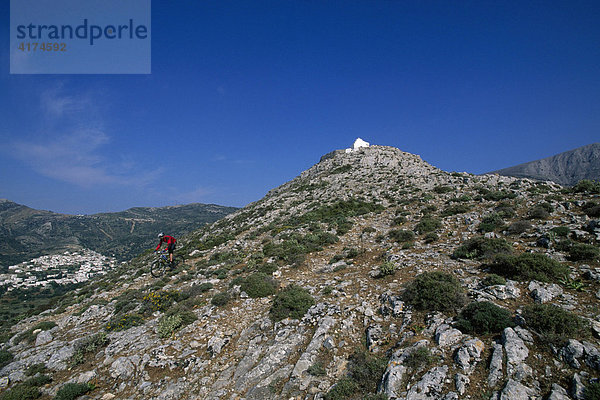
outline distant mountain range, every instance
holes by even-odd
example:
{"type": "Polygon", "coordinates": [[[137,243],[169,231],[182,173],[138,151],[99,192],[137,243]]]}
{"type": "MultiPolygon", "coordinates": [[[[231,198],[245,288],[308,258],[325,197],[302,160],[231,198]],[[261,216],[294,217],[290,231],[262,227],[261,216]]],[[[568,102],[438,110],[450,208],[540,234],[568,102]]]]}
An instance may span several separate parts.
{"type": "Polygon", "coordinates": [[[600,180],[600,143],[596,143],[584,146],[546,158],[521,164],[514,166],[491,172],[493,174],[497,174],[507,176],[545,180],[550,180],[565,186],[571,186],[583,179],[600,180]]]}
{"type": "Polygon", "coordinates": [[[38,210],[0,198],[0,270],[12,265],[43,255],[65,250],[87,248],[108,255],[112,255],[121,260],[129,259],[158,243],[156,236],[160,231],[178,237],[207,223],[211,223],[238,209],[234,207],[227,207],[209,204],[193,204],[155,208],[147,207],[137,207],[120,212],[89,215],[70,215],[38,210]]]}

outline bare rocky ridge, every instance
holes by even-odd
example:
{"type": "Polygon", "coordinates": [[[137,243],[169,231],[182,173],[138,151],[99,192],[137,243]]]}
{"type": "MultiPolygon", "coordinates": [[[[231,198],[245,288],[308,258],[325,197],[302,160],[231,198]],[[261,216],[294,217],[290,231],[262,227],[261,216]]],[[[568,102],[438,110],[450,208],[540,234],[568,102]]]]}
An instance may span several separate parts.
{"type": "Polygon", "coordinates": [[[567,193],[558,185],[495,175],[478,176],[441,171],[413,155],[391,147],[369,146],[349,152],[335,151],[323,157],[320,162],[254,203],[180,240],[188,256],[185,265],[159,280],[148,275],[149,256],[141,257],[63,299],[63,307],[31,317],[12,327],[13,337],[1,347],[15,356],[0,372],[10,390],[25,380],[31,365],[44,364],[53,381],[40,388],[47,399],[67,382],[93,383],[96,387],[86,395],[93,399],[408,399],[542,399],[582,399],[585,391],[600,375],[600,266],[597,259],[571,261],[563,238],[553,228],[568,228],[570,241],[597,247],[600,231],[581,207],[594,199],[592,195],[567,193]],[[403,291],[420,274],[431,271],[446,272],[456,277],[469,302],[487,300],[509,311],[514,324],[493,333],[468,333],[456,328],[457,311],[418,310],[403,291]],[[470,252],[465,259],[451,255],[470,238],[504,238],[516,254],[542,253],[569,269],[559,282],[516,278],[484,285],[488,272],[483,261],[470,252]],[[589,321],[588,334],[574,336],[550,346],[523,316],[528,305],[552,303],[589,321]],[[272,318],[277,297],[291,287],[303,287],[315,300],[301,318],[272,318]],[[276,281],[278,293],[252,298],[248,278],[259,271],[276,281]],[[38,326],[44,320],[57,326],[39,330],[32,341],[20,340],[18,334],[38,326]],[[359,380],[356,365],[377,365],[377,376],[359,380]],[[551,205],[548,216],[529,218],[540,203],[551,205]],[[498,210],[503,209],[502,223],[480,231],[498,210]],[[106,336],[89,345],[91,335],[104,332],[106,336]],[[176,318],[189,318],[188,324],[175,325],[176,318]],[[225,292],[230,301],[214,301],[225,292]],[[354,392],[341,392],[344,385],[353,387],[354,392]],[[522,228],[517,231],[513,224],[526,221],[522,228]],[[123,330],[109,328],[122,323],[123,330]]]}
{"type": "Polygon", "coordinates": [[[564,185],[571,186],[584,179],[600,181],[600,143],[596,143],[584,146],[546,158],[517,165],[492,172],[500,175],[552,181],[564,185]]]}

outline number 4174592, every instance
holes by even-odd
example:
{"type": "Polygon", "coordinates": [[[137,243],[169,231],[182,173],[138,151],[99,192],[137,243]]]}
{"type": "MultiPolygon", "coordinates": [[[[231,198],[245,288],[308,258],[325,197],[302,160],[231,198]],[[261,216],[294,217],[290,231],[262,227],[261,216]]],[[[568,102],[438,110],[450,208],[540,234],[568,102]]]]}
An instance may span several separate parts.
{"type": "Polygon", "coordinates": [[[40,43],[36,42],[22,42],[18,45],[18,49],[22,51],[67,51],[66,43],[51,42],[44,42],[40,43]]]}

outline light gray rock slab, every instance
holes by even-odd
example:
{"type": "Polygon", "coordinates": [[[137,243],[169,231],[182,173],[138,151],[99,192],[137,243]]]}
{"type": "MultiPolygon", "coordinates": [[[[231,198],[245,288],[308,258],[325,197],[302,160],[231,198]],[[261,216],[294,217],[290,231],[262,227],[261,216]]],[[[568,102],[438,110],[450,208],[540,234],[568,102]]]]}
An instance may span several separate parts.
{"type": "Polygon", "coordinates": [[[441,347],[448,347],[453,345],[459,342],[464,336],[461,331],[452,327],[448,324],[442,324],[436,329],[435,336],[435,340],[437,344],[441,347]]]}
{"type": "Polygon", "coordinates": [[[463,371],[468,375],[472,373],[477,363],[481,358],[481,354],[485,348],[484,344],[481,340],[476,338],[472,338],[464,342],[462,346],[458,350],[455,355],[454,360],[463,371]]]}
{"type": "Polygon", "coordinates": [[[535,390],[524,385],[523,384],[512,379],[509,379],[505,386],[500,393],[499,400],[533,400],[537,398],[535,390]]]}
{"type": "Polygon", "coordinates": [[[421,379],[421,380],[412,386],[407,393],[406,400],[427,400],[438,399],[443,391],[444,382],[448,372],[448,365],[435,367],[428,371],[421,379]]]}
{"type": "Polygon", "coordinates": [[[503,370],[502,372],[503,364],[503,346],[500,344],[494,344],[494,347],[489,367],[488,384],[489,387],[494,387],[502,380],[503,376],[503,370]]]}
{"type": "Polygon", "coordinates": [[[503,344],[507,359],[507,373],[508,377],[520,381],[531,375],[532,369],[524,362],[529,355],[529,351],[525,343],[513,329],[509,327],[504,329],[502,336],[502,344],[503,344]]]}
{"type": "Polygon", "coordinates": [[[552,383],[552,389],[547,399],[548,400],[570,400],[570,398],[566,390],[558,384],[554,383],[553,385],[552,383]]]}

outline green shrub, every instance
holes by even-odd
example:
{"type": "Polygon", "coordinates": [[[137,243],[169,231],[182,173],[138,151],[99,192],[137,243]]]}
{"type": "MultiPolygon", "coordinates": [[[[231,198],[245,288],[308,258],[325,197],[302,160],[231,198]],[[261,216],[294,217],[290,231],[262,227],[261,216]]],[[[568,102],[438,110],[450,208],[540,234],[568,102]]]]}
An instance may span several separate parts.
{"type": "Polygon", "coordinates": [[[509,234],[513,234],[515,235],[524,233],[532,229],[532,225],[529,221],[521,220],[522,221],[517,221],[509,225],[509,226],[507,230],[509,234]]]}
{"type": "Polygon", "coordinates": [[[564,276],[569,274],[569,268],[559,262],[552,259],[544,254],[538,253],[523,253],[517,256],[509,255],[498,255],[489,266],[490,272],[512,279],[521,281],[534,280],[545,282],[557,281],[564,276]]]}
{"type": "Polygon", "coordinates": [[[568,237],[569,233],[570,235],[570,230],[568,227],[564,226],[559,226],[551,229],[551,233],[552,231],[556,236],[563,237],[568,237]]]}
{"type": "Polygon", "coordinates": [[[583,399],[586,400],[600,400],[600,382],[596,381],[589,384],[585,389],[583,395],[583,399]]]}
{"type": "Polygon", "coordinates": [[[541,203],[531,208],[528,212],[528,217],[531,219],[546,219],[551,215],[549,214],[553,211],[553,207],[549,204],[547,203],[541,203]]]}
{"type": "Polygon", "coordinates": [[[399,216],[395,217],[393,221],[393,225],[401,225],[406,222],[406,217],[401,215],[402,216],[399,216]]]}
{"type": "Polygon", "coordinates": [[[322,376],[326,375],[326,371],[325,369],[321,363],[317,361],[313,364],[307,369],[307,373],[313,376],[322,376]]]}
{"type": "Polygon", "coordinates": [[[383,277],[387,276],[392,275],[396,272],[396,267],[394,263],[387,261],[379,266],[379,277],[383,277]]]}
{"type": "Polygon", "coordinates": [[[75,347],[75,351],[73,355],[70,360],[71,365],[74,366],[84,363],[86,355],[96,352],[100,348],[105,346],[110,342],[105,332],[101,332],[90,336],[86,337],[82,340],[76,343],[75,347]]]}
{"type": "Polygon", "coordinates": [[[453,258],[476,259],[490,258],[497,254],[506,253],[512,253],[512,246],[502,239],[479,237],[475,237],[466,241],[453,252],[452,256],[453,258]]]}
{"type": "Polygon", "coordinates": [[[357,350],[349,357],[348,364],[348,375],[340,379],[336,384],[324,397],[325,400],[366,399],[382,399],[382,397],[376,394],[378,382],[380,382],[387,365],[387,359],[369,353],[363,350],[357,350]]]}
{"type": "Polygon", "coordinates": [[[172,335],[180,328],[181,328],[183,324],[183,318],[179,315],[170,315],[168,316],[164,316],[159,320],[157,328],[159,337],[164,338],[170,337],[172,335]]]}
{"type": "Polygon", "coordinates": [[[356,350],[349,358],[348,368],[349,372],[349,376],[357,385],[363,393],[375,393],[377,390],[377,386],[380,381],[387,366],[387,361],[384,357],[375,355],[364,350],[356,350]]]}
{"type": "Polygon", "coordinates": [[[46,367],[44,363],[36,363],[38,364],[33,364],[29,366],[25,372],[26,377],[27,376],[33,376],[39,373],[43,373],[46,371],[46,367]]]}
{"type": "Polygon", "coordinates": [[[496,213],[492,213],[492,214],[485,216],[482,220],[477,229],[482,232],[491,232],[499,228],[504,226],[504,222],[501,216],[496,213]]]}
{"type": "Polygon", "coordinates": [[[6,350],[2,349],[0,349],[0,369],[7,365],[12,361],[14,357],[13,354],[6,350]]]}
{"type": "Polygon", "coordinates": [[[587,216],[591,218],[595,218],[600,217],[600,205],[594,202],[587,202],[582,208],[582,209],[587,216]]]}
{"type": "Polygon", "coordinates": [[[573,191],[577,193],[589,193],[596,194],[600,193],[600,182],[595,181],[586,179],[582,180],[581,180],[573,187],[573,191]]]}
{"type": "Polygon", "coordinates": [[[273,300],[270,310],[270,317],[275,323],[286,318],[299,319],[303,317],[311,306],[314,304],[314,299],[307,290],[295,285],[290,285],[276,294],[273,300]]]}
{"type": "Polygon", "coordinates": [[[481,284],[484,286],[506,285],[506,279],[503,277],[496,274],[488,274],[483,280],[482,278],[481,284]]]}
{"type": "Polygon", "coordinates": [[[490,302],[486,301],[476,302],[471,303],[460,312],[460,313],[454,326],[464,333],[472,334],[474,333],[481,334],[485,334],[501,332],[504,328],[514,326],[513,318],[508,310],[501,308],[490,302]]]}
{"type": "Polygon", "coordinates": [[[433,189],[435,193],[442,194],[452,192],[456,190],[452,187],[450,186],[446,186],[438,185],[440,186],[435,186],[434,189],[433,189]]]}
{"type": "Polygon", "coordinates": [[[415,227],[415,231],[420,233],[424,233],[431,232],[440,228],[441,228],[442,225],[440,220],[436,218],[429,217],[425,217],[420,220],[420,221],[415,227]]]}
{"type": "Polygon", "coordinates": [[[430,364],[434,362],[435,358],[427,347],[421,346],[411,353],[408,356],[403,363],[405,365],[414,370],[419,370],[430,365],[430,364]]]}
{"type": "Polygon", "coordinates": [[[37,399],[42,395],[40,391],[37,387],[29,386],[22,384],[20,384],[13,387],[4,393],[0,394],[0,400],[24,400],[37,399]]]}
{"type": "Polygon", "coordinates": [[[485,189],[483,189],[479,191],[483,196],[484,199],[490,201],[498,201],[515,198],[517,196],[515,193],[509,192],[505,190],[496,191],[492,191],[485,189]]]}
{"type": "Polygon", "coordinates": [[[127,314],[125,315],[119,315],[114,317],[106,324],[105,329],[108,331],[121,331],[126,330],[132,327],[142,325],[144,322],[143,316],[139,314],[127,314]]]}
{"type": "Polygon", "coordinates": [[[317,231],[306,235],[302,235],[298,233],[293,233],[282,238],[282,242],[276,244],[271,242],[267,243],[263,246],[263,252],[266,257],[274,257],[279,260],[294,264],[298,264],[303,261],[305,254],[323,250],[323,246],[336,243],[340,238],[330,233],[321,231],[317,231]]]}
{"type": "Polygon", "coordinates": [[[249,297],[253,298],[266,297],[275,294],[278,285],[276,281],[269,276],[263,273],[258,272],[251,275],[244,279],[241,283],[241,290],[247,293],[249,297]]]}
{"type": "Polygon", "coordinates": [[[52,379],[48,376],[43,374],[39,374],[35,376],[30,378],[23,382],[24,385],[29,386],[40,387],[52,382],[52,379]]]}
{"type": "Polygon", "coordinates": [[[211,304],[212,304],[219,307],[222,306],[226,305],[231,299],[231,297],[228,292],[222,292],[214,295],[211,300],[211,304]]]}
{"type": "Polygon", "coordinates": [[[459,203],[463,203],[472,201],[472,197],[466,194],[462,195],[461,196],[452,198],[447,201],[449,203],[455,202],[459,203]]]}
{"type": "Polygon", "coordinates": [[[471,206],[466,204],[455,204],[457,205],[452,205],[445,208],[441,213],[441,217],[446,217],[454,215],[461,214],[468,212],[471,210],[471,206]]]}
{"type": "Polygon", "coordinates": [[[397,242],[406,242],[414,240],[415,236],[414,232],[407,230],[391,230],[389,233],[389,238],[397,242]]]}
{"type": "Polygon", "coordinates": [[[528,327],[542,336],[547,340],[554,343],[563,341],[569,338],[585,336],[588,334],[588,323],[580,317],[552,304],[535,304],[524,307],[523,312],[523,316],[528,327]]]}
{"type": "Polygon", "coordinates": [[[438,240],[439,238],[439,236],[434,232],[430,232],[426,234],[424,238],[425,243],[432,243],[438,240]]]}
{"type": "Polygon", "coordinates": [[[419,310],[442,311],[454,311],[460,308],[465,304],[466,300],[463,290],[458,280],[452,275],[437,271],[432,272],[426,272],[419,275],[412,281],[408,283],[403,295],[404,300],[419,310]]]}
{"type": "Polygon", "coordinates": [[[72,400],[93,390],[93,386],[89,384],[67,383],[60,388],[53,400],[72,400]]]}
{"type": "Polygon", "coordinates": [[[587,244],[579,243],[574,243],[569,249],[569,259],[573,261],[580,261],[587,260],[592,261],[598,259],[600,255],[600,250],[597,246],[587,244]]]}
{"type": "Polygon", "coordinates": [[[356,383],[352,379],[348,377],[342,377],[324,396],[324,400],[342,400],[351,399],[354,394],[358,391],[358,387],[356,383]]]}
{"type": "Polygon", "coordinates": [[[512,218],[516,216],[516,212],[512,205],[510,203],[506,202],[502,202],[495,208],[495,212],[502,218],[505,219],[512,218]]]}
{"type": "Polygon", "coordinates": [[[165,311],[177,300],[178,296],[176,292],[154,291],[144,296],[142,300],[146,309],[152,312],[157,311],[165,311]]]}

